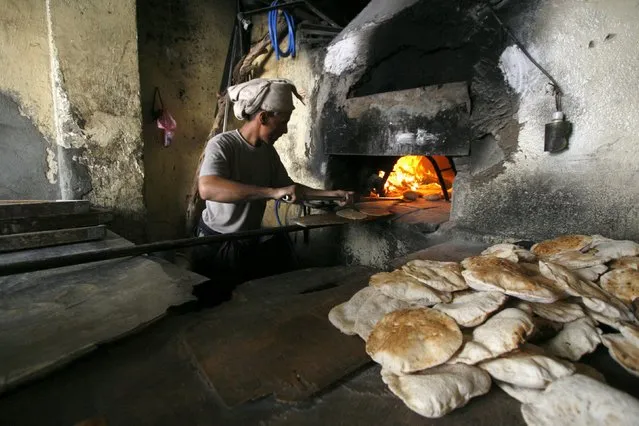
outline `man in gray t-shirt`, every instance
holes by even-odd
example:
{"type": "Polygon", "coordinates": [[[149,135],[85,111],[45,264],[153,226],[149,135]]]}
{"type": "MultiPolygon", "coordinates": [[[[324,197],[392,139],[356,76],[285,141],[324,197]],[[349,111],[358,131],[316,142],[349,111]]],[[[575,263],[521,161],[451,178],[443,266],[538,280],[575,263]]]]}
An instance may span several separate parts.
{"type": "MultiPolygon", "coordinates": [[[[260,228],[267,200],[278,200],[286,198],[291,202],[298,202],[314,196],[337,196],[343,198],[343,204],[352,201],[353,193],[341,190],[318,190],[293,182],[286,171],[273,145],[277,139],[287,132],[287,124],[294,109],[292,95],[297,96],[301,100],[293,84],[286,80],[255,79],[228,89],[229,98],[234,102],[234,114],[239,120],[248,120],[240,129],[217,135],[207,143],[198,181],[199,194],[207,202],[198,228],[198,235],[210,235],[250,230],[260,228]]],[[[269,266],[278,261],[270,259],[275,252],[281,259],[282,247],[268,247],[255,240],[230,242],[215,248],[214,262],[207,262],[212,269],[209,273],[215,275],[222,271],[241,272],[251,271],[255,275],[260,275],[260,266],[269,266]]]]}

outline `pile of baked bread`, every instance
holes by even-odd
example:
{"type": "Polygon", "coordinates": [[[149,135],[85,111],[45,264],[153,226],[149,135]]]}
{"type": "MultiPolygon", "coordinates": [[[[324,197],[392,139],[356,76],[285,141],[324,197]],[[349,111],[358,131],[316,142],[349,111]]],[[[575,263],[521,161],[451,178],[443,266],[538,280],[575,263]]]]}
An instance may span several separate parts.
{"type": "Polygon", "coordinates": [[[613,359],[632,375],[639,376],[639,327],[634,302],[639,300],[639,243],[613,240],[601,236],[569,235],[538,243],[528,250],[512,244],[499,244],[459,263],[414,259],[395,271],[373,274],[368,286],[329,312],[329,319],[342,333],[359,336],[365,340],[367,353],[382,366],[381,377],[391,391],[415,412],[430,418],[440,417],[465,404],[474,397],[486,394],[494,383],[522,404],[522,414],[528,425],[587,424],[631,425],[639,421],[639,400],[604,383],[604,377],[594,368],[578,362],[581,357],[594,351],[599,344],[605,345],[613,359]],[[600,323],[608,332],[603,334],[600,323]]]}

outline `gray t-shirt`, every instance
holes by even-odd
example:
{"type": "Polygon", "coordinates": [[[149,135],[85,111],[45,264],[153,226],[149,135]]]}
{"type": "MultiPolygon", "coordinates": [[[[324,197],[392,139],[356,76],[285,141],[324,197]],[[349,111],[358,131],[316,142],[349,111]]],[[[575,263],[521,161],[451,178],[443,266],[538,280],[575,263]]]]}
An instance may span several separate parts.
{"type": "MultiPolygon", "coordinates": [[[[205,153],[200,172],[200,177],[214,175],[244,184],[266,187],[283,187],[293,184],[274,147],[269,144],[263,143],[255,147],[249,144],[241,135],[237,129],[217,135],[208,142],[205,149],[205,153]]],[[[207,226],[216,232],[225,233],[243,231],[260,228],[266,204],[266,200],[235,203],[223,203],[207,200],[205,209],[202,214],[202,219],[207,226]]]]}

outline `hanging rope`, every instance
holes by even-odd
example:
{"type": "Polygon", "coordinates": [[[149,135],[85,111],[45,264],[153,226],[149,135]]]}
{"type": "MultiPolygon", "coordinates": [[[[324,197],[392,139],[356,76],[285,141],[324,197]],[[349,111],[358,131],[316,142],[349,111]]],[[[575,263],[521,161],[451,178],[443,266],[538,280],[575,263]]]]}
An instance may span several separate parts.
{"type": "MultiPolygon", "coordinates": [[[[287,56],[295,57],[296,53],[295,40],[295,25],[293,17],[286,10],[282,9],[281,12],[288,26],[288,46],[286,51],[284,53],[280,48],[277,33],[278,9],[275,9],[268,12],[268,26],[271,43],[277,59],[278,61],[282,57],[289,57],[287,56]]],[[[278,6],[278,0],[274,0],[271,4],[271,6],[278,6]]]]}

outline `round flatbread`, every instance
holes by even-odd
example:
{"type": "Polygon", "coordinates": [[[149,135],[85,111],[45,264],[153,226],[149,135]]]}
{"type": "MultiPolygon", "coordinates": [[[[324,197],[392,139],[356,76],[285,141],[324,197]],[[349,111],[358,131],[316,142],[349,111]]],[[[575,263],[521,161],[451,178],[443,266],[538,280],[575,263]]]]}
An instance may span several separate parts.
{"type": "Polygon", "coordinates": [[[447,293],[443,293],[428,286],[401,270],[396,270],[392,272],[383,272],[372,275],[369,281],[369,285],[375,288],[384,294],[390,297],[405,301],[418,303],[422,306],[431,306],[438,303],[451,301],[452,297],[447,293]]]}
{"type": "Polygon", "coordinates": [[[488,360],[478,364],[480,368],[485,370],[495,379],[517,386],[530,388],[543,389],[549,384],[556,380],[574,373],[575,367],[569,362],[560,360],[544,355],[542,351],[531,345],[525,345],[519,350],[505,355],[499,358],[488,360]]]}
{"type": "Polygon", "coordinates": [[[600,280],[600,284],[602,288],[626,303],[631,304],[635,298],[639,297],[639,270],[628,268],[623,269],[615,269],[603,275],[600,280]]]}
{"type": "Polygon", "coordinates": [[[612,318],[628,320],[632,320],[633,316],[627,306],[617,298],[612,296],[593,283],[588,281],[579,279],[574,273],[567,268],[551,262],[539,261],[540,271],[546,278],[554,280],[555,285],[568,294],[572,296],[582,297],[582,301],[587,308],[602,315],[612,318]]]}
{"type": "Polygon", "coordinates": [[[332,308],[328,315],[329,321],[344,334],[351,335],[356,335],[354,328],[359,310],[364,303],[371,297],[377,293],[377,291],[374,287],[367,286],[356,293],[347,301],[332,308]]]}
{"type": "Polygon", "coordinates": [[[608,260],[631,256],[639,256],[639,245],[633,241],[625,240],[616,240],[610,239],[597,235],[593,236],[593,242],[589,248],[588,252],[594,255],[608,260]]]}
{"type": "Polygon", "coordinates": [[[422,370],[442,364],[449,360],[462,344],[462,334],[458,326],[453,319],[437,310],[426,308],[406,309],[393,312],[387,315],[378,323],[369,337],[366,346],[366,350],[373,360],[395,374],[403,374],[422,370]]]}
{"type": "Polygon", "coordinates": [[[490,390],[491,384],[490,376],[482,370],[476,367],[460,364],[455,365],[441,365],[412,375],[398,375],[386,370],[382,370],[382,379],[393,393],[397,396],[413,411],[427,418],[439,418],[464,405],[473,397],[485,394],[490,390]]]}
{"type": "Polygon", "coordinates": [[[376,290],[375,293],[365,301],[357,312],[357,317],[353,329],[356,334],[366,341],[377,323],[387,314],[394,311],[411,307],[410,303],[387,296],[376,290]]]}
{"type": "Polygon", "coordinates": [[[573,272],[578,278],[589,281],[597,281],[601,275],[608,271],[608,267],[604,264],[597,265],[590,267],[582,268],[578,269],[574,269],[573,272]]]}
{"type": "Polygon", "coordinates": [[[639,347],[635,345],[634,341],[625,337],[621,334],[607,334],[602,337],[602,342],[607,347],[612,358],[628,372],[633,375],[639,377],[639,347]]]}
{"type": "Polygon", "coordinates": [[[491,256],[477,256],[463,260],[462,265],[467,269],[461,272],[468,285],[472,288],[479,291],[498,291],[520,299],[533,302],[550,303],[557,301],[565,295],[553,290],[553,282],[539,275],[531,275],[529,271],[518,264],[504,259],[491,256]]]}
{"type": "Polygon", "coordinates": [[[594,320],[588,317],[584,317],[564,325],[563,329],[553,338],[542,345],[548,354],[561,358],[576,361],[580,359],[583,355],[593,352],[601,342],[600,334],[602,334],[601,330],[596,327],[594,320]]]}
{"type": "Polygon", "coordinates": [[[527,262],[536,262],[536,256],[531,252],[516,245],[507,243],[500,243],[490,247],[481,252],[481,255],[491,255],[497,257],[503,258],[516,263],[520,261],[527,262]]]}
{"type": "Polygon", "coordinates": [[[592,237],[585,235],[566,235],[550,240],[546,240],[536,244],[531,247],[531,252],[539,257],[548,257],[562,252],[575,250],[580,251],[586,249],[592,242],[592,237]]]}
{"type": "Polygon", "coordinates": [[[497,313],[483,324],[474,329],[471,337],[463,344],[462,349],[447,363],[460,363],[473,365],[485,360],[494,358],[518,348],[534,330],[534,326],[530,314],[521,310],[514,308],[507,308],[502,311],[497,313]]]}
{"type": "Polygon", "coordinates": [[[577,303],[562,301],[558,301],[549,304],[535,303],[530,303],[534,314],[551,321],[562,323],[568,323],[576,320],[585,317],[586,315],[582,307],[577,303]]]}
{"type": "Polygon", "coordinates": [[[357,210],[349,208],[344,208],[346,209],[341,209],[336,211],[337,216],[348,219],[353,220],[360,220],[364,219],[368,217],[367,215],[357,210]]]}
{"type": "Polygon", "coordinates": [[[456,262],[444,262],[428,260],[422,260],[418,259],[410,261],[402,266],[402,271],[429,286],[440,291],[449,292],[459,291],[469,288],[461,273],[463,268],[456,262]]]}
{"type": "Polygon", "coordinates": [[[517,386],[504,382],[498,380],[494,380],[495,384],[502,390],[510,396],[515,399],[522,403],[528,403],[533,401],[544,391],[540,389],[529,388],[517,386]]]}
{"type": "Polygon", "coordinates": [[[546,390],[531,402],[522,405],[521,411],[527,426],[548,426],[552,425],[573,426],[599,426],[603,425],[630,426],[636,425],[639,417],[639,401],[627,394],[598,381],[580,374],[576,374],[558,380],[550,384],[546,390]]]}
{"type": "Polygon", "coordinates": [[[489,316],[500,308],[507,301],[508,296],[500,292],[479,292],[471,290],[453,294],[453,299],[451,303],[441,303],[434,306],[434,308],[448,315],[456,321],[461,327],[474,327],[483,323],[489,316]]]}
{"type": "Polygon", "coordinates": [[[564,266],[569,269],[576,270],[587,268],[591,268],[595,266],[601,265],[611,259],[607,258],[603,258],[590,253],[584,253],[574,250],[576,251],[568,251],[555,254],[544,258],[545,260],[564,266]]]}
{"type": "Polygon", "coordinates": [[[610,269],[621,269],[628,268],[638,270],[639,268],[639,256],[630,256],[628,257],[624,257],[617,259],[610,263],[610,269]]]}

